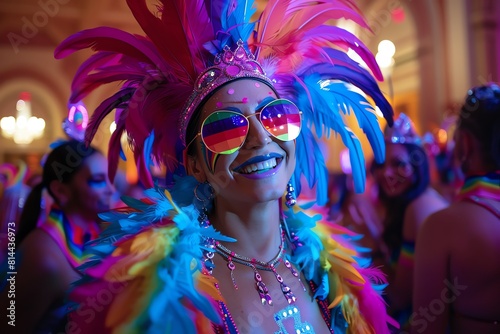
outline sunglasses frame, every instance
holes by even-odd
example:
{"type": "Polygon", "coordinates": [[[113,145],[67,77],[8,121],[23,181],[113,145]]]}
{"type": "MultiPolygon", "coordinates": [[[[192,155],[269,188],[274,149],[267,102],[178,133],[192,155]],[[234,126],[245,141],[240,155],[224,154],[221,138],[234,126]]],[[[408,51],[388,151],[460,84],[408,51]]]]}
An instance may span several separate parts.
{"type": "MultiPolygon", "coordinates": [[[[259,111],[249,115],[244,115],[241,113],[231,110],[220,109],[213,112],[204,119],[201,125],[200,130],[186,146],[186,149],[195,141],[198,136],[200,136],[203,143],[206,148],[212,152],[216,154],[231,154],[237,151],[242,147],[245,142],[249,130],[250,124],[249,119],[250,117],[259,116],[258,120],[265,130],[273,137],[279,140],[281,140],[269,131],[263,123],[262,124],[261,114],[264,109],[277,101],[285,101],[293,105],[297,108],[300,119],[300,129],[302,129],[302,113],[296,104],[291,101],[287,99],[276,99],[271,101],[262,107],[259,111]],[[247,120],[247,132],[245,136],[245,140],[243,140],[239,147],[234,149],[234,151],[227,153],[216,152],[209,148],[204,139],[202,135],[202,130],[208,118],[217,112],[221,112],[234,114],[243,117],[247,120]]],[[[295,140],[298,136],[293,139],[287,141],[295,140]]]]}

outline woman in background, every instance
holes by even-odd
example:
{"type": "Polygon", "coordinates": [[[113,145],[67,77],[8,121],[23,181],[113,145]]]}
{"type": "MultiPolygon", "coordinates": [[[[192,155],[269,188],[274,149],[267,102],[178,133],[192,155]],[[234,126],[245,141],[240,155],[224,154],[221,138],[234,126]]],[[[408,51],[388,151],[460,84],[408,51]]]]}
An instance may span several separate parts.
{"type": "MultiPolygon", "coordinates": [[[[75,268],[85,262],[84,244],[97,237],[100,230],[98,223],[98,213],[109,210],[109,203],[112,192],[107,174],[107,161],[104,155],[92,147],[86,147],[84,143],[74,140],[61,143],[48,155],[43,167],[42,182],[34,187],[28,197],[20,219],[19,228],[16,234],[16,259],[15,303],[16,317],[15,328],[8,325],[6,320],[1,322],[5,333],[13,329],[20,333],[49,333],[65,331],[67,309],[64,305],[64,297],[71,284],[81,276],[75,268]],[[44,188],[48,191],[54,202],[47,217],[41,212],[41,199],[44,188]]],[[[7,296],[8,284],[2,296],[2,310],[6,309],[12,299],[7,296]]]]}
{"type": "Polygon", "coordinates": [[[378,241],[379,249],[374,252],[374,264],[381,264],[388,277],[389,284],[387,295],[389,310],[403,328],[407,327],[407,323],[411,308],[412,296],[414,256],[415,242],[418,230],[425,219],[431,214],[446,207],[447,203],[430,185],[430,178],[428,157],[410,119],[404,114],[400,114],[399,118],[395,120],[393,128],[386,128],[385,134],[386,148],[386,161],[382,164],[375,164],[373,170],[376,183],[379,189],[379,199],[384,211],[383,230],[374,238],[378,241]]]}

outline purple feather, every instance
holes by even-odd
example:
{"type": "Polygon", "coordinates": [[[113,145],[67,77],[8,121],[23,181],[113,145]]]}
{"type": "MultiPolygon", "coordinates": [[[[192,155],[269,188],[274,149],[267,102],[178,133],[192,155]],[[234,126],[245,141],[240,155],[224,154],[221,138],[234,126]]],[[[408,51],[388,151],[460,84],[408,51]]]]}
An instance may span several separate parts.
{"type": "Polygon", "coordinates": [[[90,144],[94,136],[97,131],[100,124],[105,117],[113,110],[131,97],[134,91],[134,88],[126,88],[128,89],[123,89],[116,93],[114,95],[102,102],[92,115],[88,124],[85,134],[85,143],[90,144]]]}

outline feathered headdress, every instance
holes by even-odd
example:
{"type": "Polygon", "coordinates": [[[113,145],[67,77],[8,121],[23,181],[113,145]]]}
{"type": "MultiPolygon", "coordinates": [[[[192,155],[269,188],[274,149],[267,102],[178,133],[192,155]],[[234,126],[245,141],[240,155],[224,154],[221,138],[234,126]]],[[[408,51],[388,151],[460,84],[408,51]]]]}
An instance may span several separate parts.
{"type": "MultiPolygon", "coordinates": [[[[64,40],[55,51],[56,58],[62,58],[80,49],[91,48],[97,52],[81,65],[73,80],[71,102],[79,101],[100,85],[118,81],[124,82],[119,91],[101,103],[92,116],[85,138],[90,142],[103,118],[115,109],[117,127],[111,138],[109,146],[110,178],[114,175],[121,151],[120,138],[125,131],[133,150],[141,179],[148,187],[153,184],[148,170],[151,159],[166,166],[168,176],[185,174],[182,155],[185,145],[185,131],[188,123],[203,97],[196,93],[196,83],[208,84],[200,78],[211,67],[220,68],[221,56],[229,51],[236,52],[240,39],[247,55],[251,55],[280,97],[291,100],[302,109],[304,126],[296,144],[297,164],[294,176],[295,189],[300,193],[300,177],[304,174],[310,187],[317,183],[326,185],[327,170],[315,139],[335,130],[349,149],[356,191],[364,190],[365,172],[364,158],[359,140],[343,122],[342,115],[354,112],[359,125],[370,141],[377,162],[383,161],[385,148],[375,111],[374,103],[383,113],[389,124],[392,124],[392,109],[374,80],[383,78],[372,54],[354,35],[338,27],[327,24],[333,19],[347,18],[367,28],[360,12],[351,0],[270,0],[257,21],[252,22],[251,18],[255,11],[252,0],[160,0],[155,15],[150,11],[145,0],[127,0],[128,5],[146,36],[138,36],[113,28],[103,27],[82,31],[64,40]],[[346,52],[350,47],[365,61],[373,75],[347,56],[346,52]],[[367,102],[368,95],[374,104],[367,102]]],[[[326,189],[318,186],[318,203],[326,202],[326,189]]]]}

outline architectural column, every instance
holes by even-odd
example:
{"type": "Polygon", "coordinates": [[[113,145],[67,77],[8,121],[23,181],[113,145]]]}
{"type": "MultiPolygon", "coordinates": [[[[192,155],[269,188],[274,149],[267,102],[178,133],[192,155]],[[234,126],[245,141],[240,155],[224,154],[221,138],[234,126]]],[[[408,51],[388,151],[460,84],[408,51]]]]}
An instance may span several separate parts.
{"type": "Polygon", "coordinates": [[[439,1],[432,0],[412,1],[408,2],[409,7],[415,15],[415,20],[417,32],[418,46],[417,55],[419,63],[420,73],[419,102],[419,111],[418,120],[413,120],[417,123],[421,124],[423,129],[428,130],[432,129],[440,124],[442,120],[442,115],[446,105],[446,78],[445,63],[446,65],[443,27],[442,23],[443,17],[442,8],[439,1]]]}
{"type": "Polygon", "coordinates": [[[471,60],[470,65],[471,85],[476,85],[485,83],[491,81],[500,81],[500,65],[499,61],[500,57],[500,1],[496,0],[468,0],[467,3],[469,15],[470,41],[470,51],[471,60]]]}

